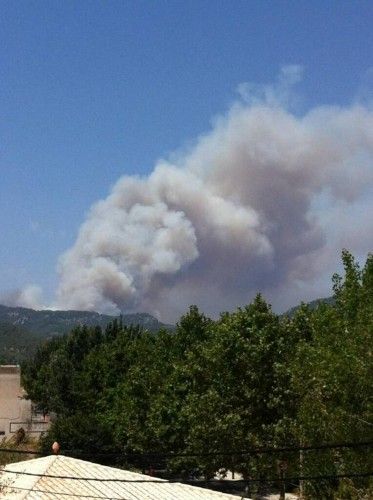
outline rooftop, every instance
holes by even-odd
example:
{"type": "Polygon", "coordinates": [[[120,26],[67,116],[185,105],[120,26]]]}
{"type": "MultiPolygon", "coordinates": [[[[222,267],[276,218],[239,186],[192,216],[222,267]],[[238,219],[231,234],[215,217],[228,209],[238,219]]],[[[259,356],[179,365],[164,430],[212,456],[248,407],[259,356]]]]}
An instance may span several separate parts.
{"type": "Polygon", "coordinates": [[[90,499],[154,500],[230,500],[237,500],[237,496],[217,492],[203,488],[172,482],[141,474],[97,464],[60,455],[52,455],[45,457],[9,464],[0,473],[0,496],[6,495],[8,500],[57,500],[66,497],[73,499],[85,498],[90,499]]]}

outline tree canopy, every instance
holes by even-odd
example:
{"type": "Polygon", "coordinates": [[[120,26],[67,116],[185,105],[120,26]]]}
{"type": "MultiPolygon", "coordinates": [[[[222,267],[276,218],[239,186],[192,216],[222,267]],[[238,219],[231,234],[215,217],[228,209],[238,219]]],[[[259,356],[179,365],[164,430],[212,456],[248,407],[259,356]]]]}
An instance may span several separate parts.
{"type": "MultiPolygon", "coordinates": [[[[230,313],[223,313],[218,320],[209,319],[194,306],[180,319],[174,332],[164,330],[154,333],[113,320],[102,332],[100,327],[76,327],[66,336],[53,339],[41,345],[33,359],[24,363],[22,369],[23,384],[29,396],[44,412],[55,412],[57,417],[41,445],[47,450],[55,439],[70,453],[101,454],[163,454],[162,467],[179,474],[187,474],[192,470],[209,479],[221,468],[238,471],[245,477],[274,477],[278,471],[278,459],[286,459],[288,476],[335,475],[348,472],[373,471],[372,448],[326,450],[322,452],[290,453],[285,456],[243,455],[240,451],[255,447],[308,446],[320,443],[362,442],[373,439],[372,343],[373,321],[373,256],[369,255],[361,270],[350,252],[343,251],[344,276],[333,276],[334,304],[321,304],[312,309],[303,304],[291,318],[274,314],[269,305],[260,294],[247,306],[230,313]]],[[[369,489],[369,479],[357,478],[331,481],[306,482],[303,493],[310,498],[362,498],[369,489]]],[[[142,467],[142,463],[134,458],[132,465],[142,467]]]]}

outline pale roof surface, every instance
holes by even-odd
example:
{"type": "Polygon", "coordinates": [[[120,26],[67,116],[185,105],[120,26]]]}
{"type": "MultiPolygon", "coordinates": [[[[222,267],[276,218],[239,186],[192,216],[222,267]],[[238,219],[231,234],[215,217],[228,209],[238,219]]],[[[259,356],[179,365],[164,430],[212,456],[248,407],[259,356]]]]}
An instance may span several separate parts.
{"type": "Polygon", "coordinates": [[[75,499],[83,498],[90,499],[154,500],[225,500],[237,500],[237,496],[217,492],[199,487],[176,483],[172,483],[153,477],[97,464],[60,455],[53,455],[45,457],[7,465],[0,473],[0,497],[12,500],[59,500],[64,498],[75,499]],[[13,474],[6,471],[24,472],[37,475],[13,474]],[[36,474],[47,475],[43,477],[36,474]],[[54,478],[46,476],[59,476],[54,478]]]}

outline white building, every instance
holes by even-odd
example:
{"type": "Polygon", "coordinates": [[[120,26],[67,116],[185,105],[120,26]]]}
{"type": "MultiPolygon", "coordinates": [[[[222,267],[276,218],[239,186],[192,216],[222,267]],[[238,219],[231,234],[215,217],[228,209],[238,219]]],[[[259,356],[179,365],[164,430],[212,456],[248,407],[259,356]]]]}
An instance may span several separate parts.
{"type": "Polygon", "coordinates": [[[97,464],[60,455],[54,455],[41,458],[9,464],[0,473],[0,497],[12,500],[59,500],[65,498],[74,499],[85,498],[89,499],[160,500],[237,500],[237,496],[217,492],[207,489],[175,482],[171,482],[153,477],[97,464]]]}
{"type": "Polygon", "coordinates": [[[49,423],[47,417],[36,411],[34,406],[30,400],[25,399],[25,392],[21,386],[21,374],[20,367],[15,365],[0,365],[0,438],[8,438],[15,434],[22,427],[27,434],[36,437],[47,430],[49,423]]]}

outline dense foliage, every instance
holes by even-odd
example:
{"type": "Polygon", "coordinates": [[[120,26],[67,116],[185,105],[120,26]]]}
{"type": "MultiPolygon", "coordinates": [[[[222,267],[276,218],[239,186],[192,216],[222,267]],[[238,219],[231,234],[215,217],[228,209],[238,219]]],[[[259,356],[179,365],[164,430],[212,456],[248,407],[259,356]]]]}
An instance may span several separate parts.
{"type": "MultiPolygon", "coordinates": [[[[70,453],[94,454],[97,461],[105,453],[143,453],[182,454],[164,459],[162,464],[152,463],[178,473],[194,470],[210,478],[220,467],[241,472],[244,477],[274,477],[278,472],[278,460],[286,460],[288,476],[332,475],[373,470],[372,448],[324,450],[320,452],[288,453],[282,456],[268,454],[244,455],[237,452],[248,448],[264,446],[291,446],[373,440],[372,343],[373,321],[373,256],[369,255],[362,271],[348,252],[342,254],[345,276],[333,276],[335,304],[322,304],[312,309],[304,305],[291,317],[278,317],[259,294],[250,305],[231,313],[225,313],[216,321],[207,318],[194,305],[180,320],[174,332],[162,330],[155,334],[114,321],[103,332],[100,327],[76,327],[65,337],[55,338],[41,346],[32,361],[23,365],[23,382],[29,396],[46,412],[56,412],[57,418],[42,444],[47,450],[55,439],[70,453]]],[[[369,479],[306,481],[303,493],[311,498],[361,498],[368,497],[369,479]]],[[[134,457],[132,465],[141,465],[134,457]]]]}
{"type": "Polygon", "coordinates": [[[4,322],[0,321],[0,364],[18,364],[22,361],[29,358],[35,354],[38,346],[42,340],[42,337],[27,330],[21,325],[13,324],[9,322],[4,322]]]}

